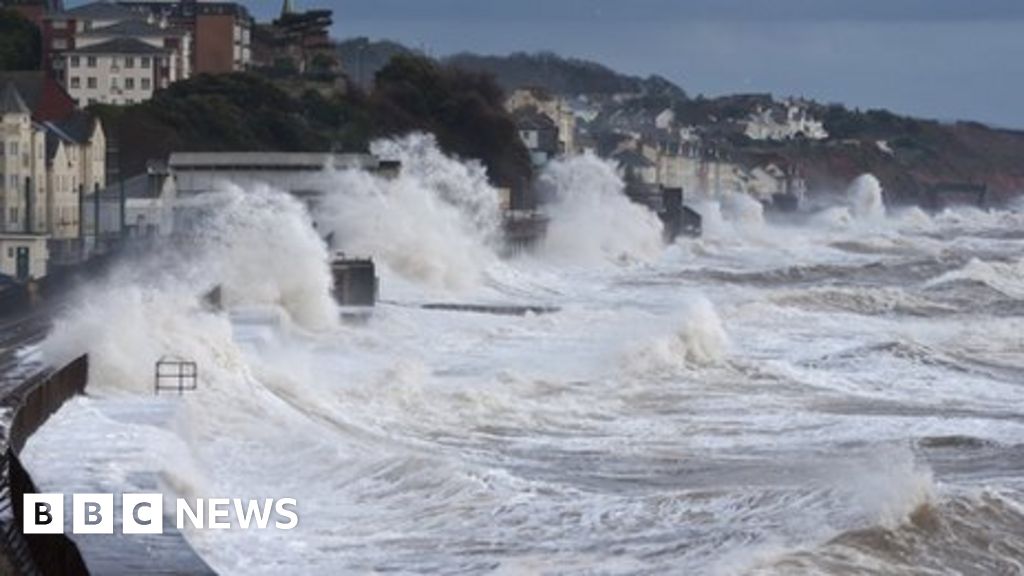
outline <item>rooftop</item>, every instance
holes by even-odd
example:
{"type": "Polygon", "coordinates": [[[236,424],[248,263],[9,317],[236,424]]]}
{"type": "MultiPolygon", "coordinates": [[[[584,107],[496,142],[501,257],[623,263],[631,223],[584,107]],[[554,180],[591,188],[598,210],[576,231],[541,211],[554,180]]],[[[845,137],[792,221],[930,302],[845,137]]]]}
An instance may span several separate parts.
{"type": "Polygon", "coordinates": [[[517,126],[520,130],[556,130],[557,128],[552,120],[546,115],[541,113],[534,108],[527,108],[516,111],[513,115],[517,126]]]}
{"type": "Polygon", "coordinates": [[[65,10],[65,11],[47,16],[48,20],[65,20],[72,19],[95,20],[112,20],[143,19],[144,16],[124,6],[111,2],[100,1],[86,4],[65,10]]]}
{"type": "Polygon", "coordinates": [[[30,110],[22,98],[18,90],[13,82],[7,81],[0,90],[0,114],[31,114],[30,110]]]}
{"type": "Polygon", "coordinates": [[[129,37],[118,37],[113,39],[93,45],[73,49],[67,52],[74,54],[158,54],[169,53],[168,49],[153,46],[135,38],[129,37]]]}
{"type": "Polygon", "coordinates": [[[182,30],[170,27],[161,27],[140,19],[132,19],[130,20],[122,20],[112,25],[99,28],[94,28],[90,30],[78,33],[77,37],[131,36],[168,36],[170,35],[181,36],[186,33],[182,30]]]}
{"type": "Polygon", "coordinates": [[[56,133],[63,140],[75,143],[84,143],[89,141],[92,136],[94,125],[94,119],[84,112],[79,110],[67,118],[57,122],[44,122],[42,123],[47,129],[56,133]]]}
{"type": "Polygon", "coordinates": [[[320,170],[327,166],[332,166],[337,169],[356,168],[377,168],[378,162],[374,156],[363,154],[344,154],[293,152],[271,152],[175,152],[170,155],[168,165],[173,170],[320,170]]]}
{"type": "Polygon", "coordinates": [[[58,82],[42,71],[0,71],[0,88],[9,83],[13,84],[22,100],[30,110],[35,121],[56,120],[62,120],[73,114],[75,109],[75,102],[58,82]]]}
{"type": "Polygon", "coordinates": [[[635,168],[647,168],[655,166],[647,157],[635,150],[631,149],[626,149],[613,155],[613,157],[622,167],[635,168]]]}

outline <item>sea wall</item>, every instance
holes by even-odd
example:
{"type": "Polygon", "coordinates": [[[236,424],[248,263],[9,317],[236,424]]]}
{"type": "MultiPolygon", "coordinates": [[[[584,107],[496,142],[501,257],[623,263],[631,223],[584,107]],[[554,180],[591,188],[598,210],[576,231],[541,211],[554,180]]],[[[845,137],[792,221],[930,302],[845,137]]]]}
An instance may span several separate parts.
{"type": "Polygon", "coordinates": [[[22,507],[23,494],[37,492],[31,477],[19,460],[19,455],[29,437],[70,398],[83,392],[87,381],[88,357],[82,356],[59,370],[37,374],[18,386],[0,401],[0,405],[5,409],[7,424],[2,435],[3,451],[0,474],[0,508],[7,511],[2,528],[3,544],[6,559],[15,574],[74,575],[89,574],[77,547],[69,538],[61,534],[23,534],[21,529],[24,511],[22,507]]]}
{"type": "Polygon", "coordinates": [[[80,549],[73,539],[65,535],[27,535],[22,532],[23,515],[22,502],[24,494],[38,492],[31,476],[18,457],[29,438],[70,399],[84,392],[88,379],[88,358],[83,356],[58,370],[44,371],[26,379],[0,398],[3,427],[0,438],[3,455],[0,465],[0,574],[59,576],[96,573],[140,576],[146,574],[215,574],[192,549],[182,535],[171,528],[161,535],[131,537],[118,534],[91,540],[86,549],[80,549]]]}

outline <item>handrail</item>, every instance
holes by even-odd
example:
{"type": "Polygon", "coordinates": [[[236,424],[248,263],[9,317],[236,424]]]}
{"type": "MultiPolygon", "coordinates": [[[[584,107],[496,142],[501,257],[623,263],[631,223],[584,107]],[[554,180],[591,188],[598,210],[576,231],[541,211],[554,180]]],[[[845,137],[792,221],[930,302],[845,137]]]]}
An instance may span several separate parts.
{"type": "Polygon", "coordinates": [[[0,528],[7,559],[18,573],[28,575],[42,574],[54,575],[89,574],[77,546],[63,534],[22,534],[23,513],[22,503],[24,494],[38,491],[19,459],[19,455],[29,437],[37,430],[69,399],[84,392],[88,371],[88,359],[83,355],[58,371],[43,372],[27,380],[12,393],[2,400],[2,404],[13,411],[3,438],[6,444],[0,464],[0,508],[13,510],[10,521],[0,528]]]}

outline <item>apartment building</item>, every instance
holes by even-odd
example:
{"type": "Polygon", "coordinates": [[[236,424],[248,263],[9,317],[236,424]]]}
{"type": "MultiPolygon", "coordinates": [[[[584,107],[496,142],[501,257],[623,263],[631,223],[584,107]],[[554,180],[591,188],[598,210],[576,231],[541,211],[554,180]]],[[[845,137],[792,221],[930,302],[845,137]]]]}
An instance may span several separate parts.
{"type": "Polygon", "coordinates": [[[191,68],[195,74],[205,73],[216,74],[247,70],[251,60],[251,36],[254,23],[253,18],[242,4],[231,2],[184,0],[126,0],[118,2],[118,6],[129,9],[138,14],[153,18],[174,28],[188,31],[192,37],[191,68]]]}
{"type": "Polygon", "coordinates": [[[105,2],[96,2],[49,15],[43,22],[43,63],[63,85],[80,107],[96,103],[131,104],[149,99],[154,91],[191,74],[191,34],[186,30],[171,26],[167,22],[124,6],[105,2]]]}
{"type": "Polygon", "coordinates": [[[107,41],[70,50],[65,53],[66,62],[65,85],[67,90],[80,106],[98,103],[115,104],[133,104],[150,99],[155,90],[169,86],[173,82],[186,77],[178,67],[180,58],[171,50],[154,46],[138,39],[125,37],[107,41]]]}
{"type": "Polygon", "coordinates": [[[31,77],[16,75],[11,79],[0,73],[0,274],[23,280],[45,276],[50,264],[72,263],[81,257],[81,219],[82,199],[88,192],[101,189],[106,184],[105,169],[106,143],[101,124],[78,110],[60,118],[49,118],[44,88],[32,90],[31,77]],[[27,85],[32,104],[27,104],[18,87],[27,85]]]}

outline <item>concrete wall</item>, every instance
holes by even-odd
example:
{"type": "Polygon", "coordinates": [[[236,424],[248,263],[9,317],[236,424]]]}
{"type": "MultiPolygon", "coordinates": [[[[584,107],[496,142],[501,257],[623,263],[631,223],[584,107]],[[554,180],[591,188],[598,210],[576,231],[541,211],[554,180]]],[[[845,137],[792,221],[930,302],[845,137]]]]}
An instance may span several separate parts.
{"type": "Polygon", "coordinates": [[[84,355],[58,371],[27,381],[3,400],[3,405],[14,411],[6,435],[6,447],[3,464],[6,469],[6,494],[14,514],[12,524],[4,527],[5,558],[15,566],[18,573],[27,574],[40,573],[48,575],[79,575],[88,573],[78,549],[72,541],[63,535],[26,535],[21,533],[23,513],[23,494],[38,491],[18,457],[29,436],[41,427],[68,399],[83,392],[87,381],[88,360],[84,355]]]}

